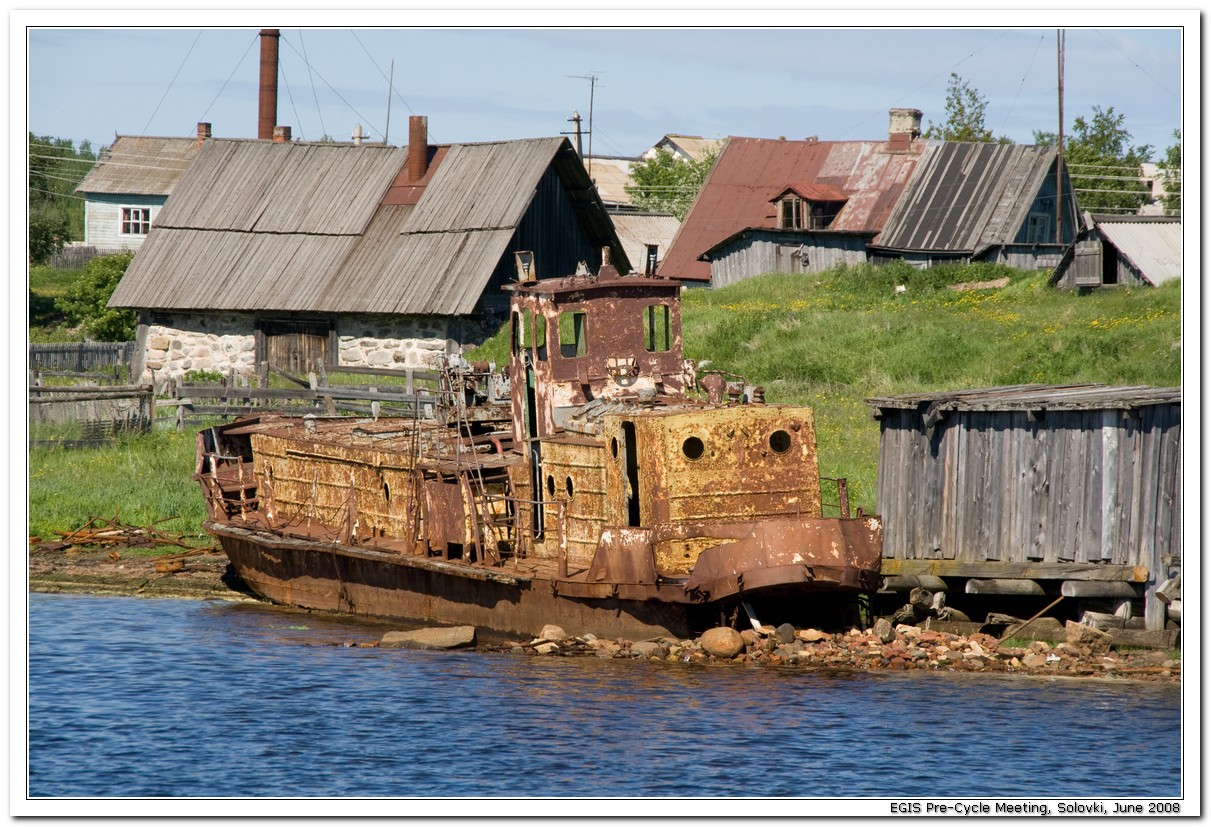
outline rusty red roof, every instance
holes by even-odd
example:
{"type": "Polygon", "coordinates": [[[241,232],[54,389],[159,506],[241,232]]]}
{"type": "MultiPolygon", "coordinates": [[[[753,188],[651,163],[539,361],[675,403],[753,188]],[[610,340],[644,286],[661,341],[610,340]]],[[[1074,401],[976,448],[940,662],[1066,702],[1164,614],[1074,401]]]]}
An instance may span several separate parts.
{"type": "Polygon", "coordinates": [[[787,193],[792,192],[807,200],[823,202],[842,202],[848,200],[848,194],[834,185],[814,183],[792,183],[780,190],[771,200],[777,200],[787,193]]]}
{"type": "Polygon", "coordinates": [[[660,274],[690,281],[710,282],[710,263],[697,260],[700,255],[735,232],[751,227],[775,227],[775,211],[771,201],[790,186],[817,185],[845,195],[846,204],[828,229],[832,230],[877,232],[883,225],[912,174],[927,142],[915,141],[906,149],[892,149],[886,141],[849,141],[841,142],[795,141],[733,137],[728,140],[704,186],[695,201],[659,270],[660,274]]]}

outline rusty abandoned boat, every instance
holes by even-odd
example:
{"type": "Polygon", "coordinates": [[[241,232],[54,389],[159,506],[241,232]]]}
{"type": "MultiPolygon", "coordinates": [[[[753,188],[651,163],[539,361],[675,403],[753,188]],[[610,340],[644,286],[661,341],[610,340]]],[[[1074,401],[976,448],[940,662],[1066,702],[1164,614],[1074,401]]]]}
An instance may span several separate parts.
{"type": "Polygon", "coordinates": [[[878,589],[882,528],[877,516],[823,517],[812,410],[801,406],[764,404],[759,391],[711,372],[700,377],[682,355],[679,281],[652,276],[618,274],[607,262],[597,274],[511,283],[511,355],[506,376],[451,363],[445,370],[445,402],[432,418],[250,417],[199,433],[196,478],[206,498],[209,515],[203,527],[218,538],[235,569],[252,590],[272,602],[317,610],[470,625],[524,635],[556,622],[572,635],[616,637],[688,636],[720,623],[846,623],[859,595],[878,589]]]}

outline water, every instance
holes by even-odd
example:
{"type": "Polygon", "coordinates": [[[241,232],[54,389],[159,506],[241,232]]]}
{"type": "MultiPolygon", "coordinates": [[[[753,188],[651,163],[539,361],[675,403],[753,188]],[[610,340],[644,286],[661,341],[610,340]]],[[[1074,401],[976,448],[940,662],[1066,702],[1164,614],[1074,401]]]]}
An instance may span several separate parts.
{"type": "Polygon", "coordinates": [[[841,676],[778,669],[346,647],[343,642],[375,642],[386,628],[253,605],[61,595],[29,595],[29,797],[36,797],[830,797],[1159,797],[1180,795],[1180,690],[1174,686],[915,673],[872,673],[841,676]]]}

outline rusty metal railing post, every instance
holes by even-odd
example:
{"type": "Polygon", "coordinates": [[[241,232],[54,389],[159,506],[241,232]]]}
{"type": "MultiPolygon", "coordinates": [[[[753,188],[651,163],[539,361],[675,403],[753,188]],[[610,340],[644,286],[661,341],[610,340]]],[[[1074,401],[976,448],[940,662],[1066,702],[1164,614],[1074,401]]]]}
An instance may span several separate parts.
{"type": "Polygon", "coordinates": [[[841,519],[850,519],[849,500],[847,478],[837,478],[837,484],[838,498],[840,515],[841,519]]]}
{"type": "Polygon", "coordinates": [[[559,500],[558,502],[557,517],[559,526],[558,555],[558,576],[562,579],[567,579],[568,575],[567,544],[567,506],[565,501],[559,500]]]}

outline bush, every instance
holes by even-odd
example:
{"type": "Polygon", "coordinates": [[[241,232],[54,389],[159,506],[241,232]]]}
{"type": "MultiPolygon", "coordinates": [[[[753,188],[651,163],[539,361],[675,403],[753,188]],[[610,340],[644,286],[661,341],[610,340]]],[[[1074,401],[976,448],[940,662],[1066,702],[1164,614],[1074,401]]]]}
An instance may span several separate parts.
{"type": "Polygon", "coordinates": [[[80,278],[59,298],[55,300],[55,305],[70,324],[81,324],[92,337],[100,341],[129,341],[135,337],[136,317],[134,311],[108,308],[107,303],[133,257],[132,252],[96,258],[87,263],[80,278]]]}

